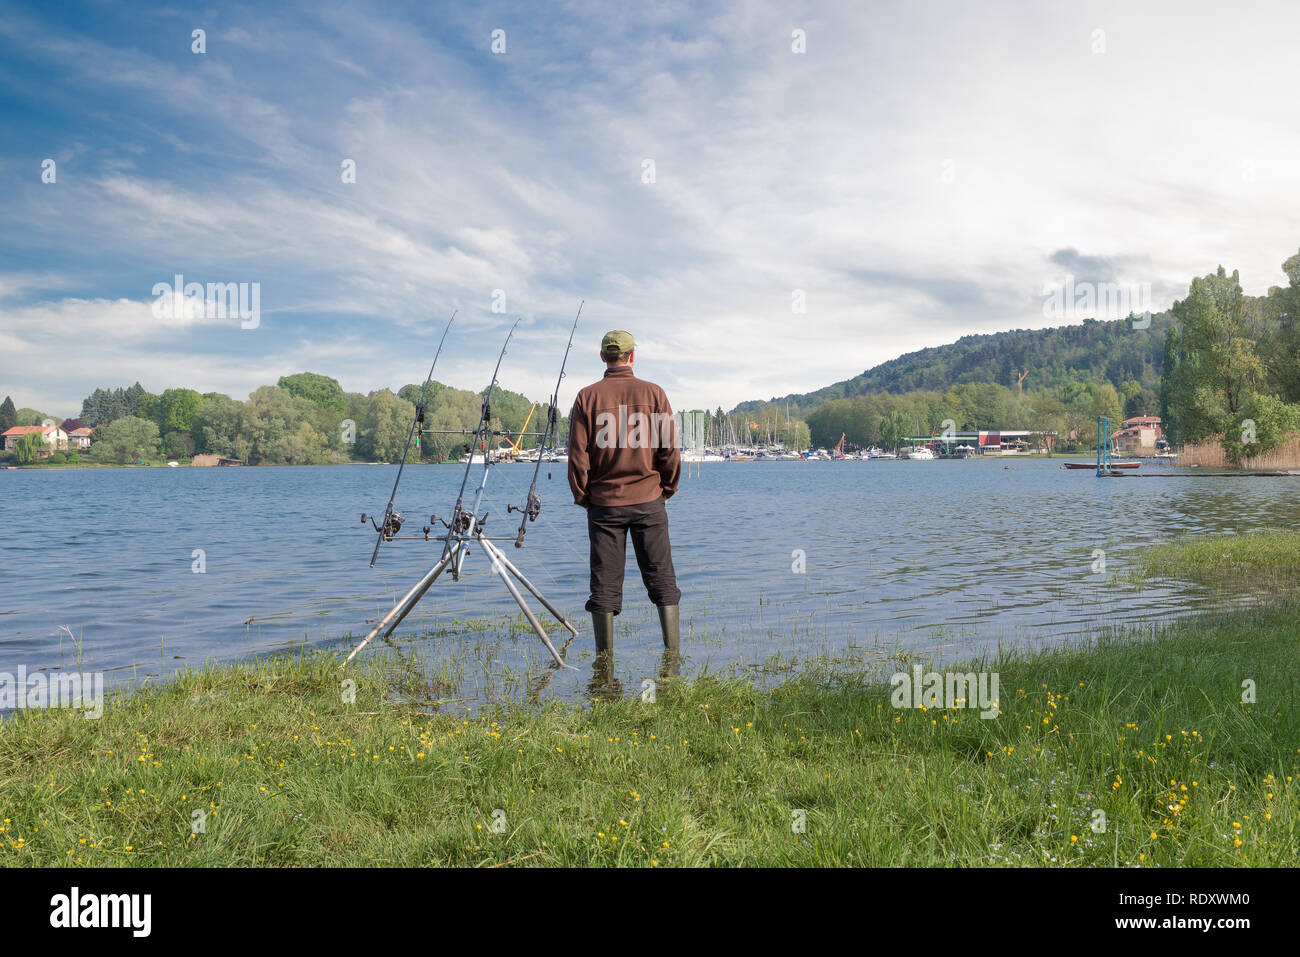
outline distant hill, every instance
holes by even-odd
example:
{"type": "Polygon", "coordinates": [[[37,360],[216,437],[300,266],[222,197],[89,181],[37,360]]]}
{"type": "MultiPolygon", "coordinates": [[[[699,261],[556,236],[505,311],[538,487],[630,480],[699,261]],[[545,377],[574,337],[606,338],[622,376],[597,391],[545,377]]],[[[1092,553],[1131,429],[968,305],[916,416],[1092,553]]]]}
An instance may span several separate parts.
{"type": "Polygon", "coordinates": [[[1021,330],[965,336],[953,343],[912,352],[870,368],[859,375],[809,393],[742,402],[733,411],[740,414],[758,411],[769,403],[790,406],[791,415],[803,415],[830,400],[884,392],[898,394],[921,390],[946,391],[950,386],[969,383],[997,383],[1014,389],[1022,372],[1028,371],[1023,384],[1025,389],[1054,389],[1070,381],[1088,381],[1118,385],[1132,379],[1153,390],[1159,382],[1165,334],[1173,320],[1168,313],[1153,314],[1150,328],[1134,329],[1128,320],[1102,321],[1088,319],[1079,324],[1039,330],[1021,330]]]}

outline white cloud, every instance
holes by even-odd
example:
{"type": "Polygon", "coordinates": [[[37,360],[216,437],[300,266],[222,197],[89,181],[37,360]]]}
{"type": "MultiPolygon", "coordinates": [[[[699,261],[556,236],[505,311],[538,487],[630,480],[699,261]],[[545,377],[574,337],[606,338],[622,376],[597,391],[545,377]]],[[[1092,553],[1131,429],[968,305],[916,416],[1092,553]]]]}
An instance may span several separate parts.
{"type": "MultiPolygon", "coordinates": [[[[463,308],[447,374],[476,389],[485,381],[505,326],[488,311],[492,289],[506,289],[509,309],[529,319],[505,383],[546,394],[575,300],[588,299],[576,349],[586,350],[607,327],[629,327],[643,342],[643,371],[662,380],[679,406],[711,406],[820,387],[908,350],[974,333],[1043,325],[1041,287],[1063,274],[1051,256],[1065,247],[1111,262],[1118,282],[1151,283],[1157,309],[1219,263],[1238,268],[1252,294],[1282,280],[1278,264],[1299,245],[1293,197],[1300,195],[1300,130],[1290,123],[1295,6],[1224,22],[1211,4],[1078,4],[1062,10],[1005,4],[873,8],[844,2],[800,19],[775,2],[709,12],[674,4],[610,11],[606,5],[568,4],[544,19],[475,9],[435,23],[399,21],[378,10],[323,9],[220,28],[213,37],[252,53],[274,52],[284,76],[311,78],[282,91],[268,56],[235,70],[211,43],[206,63],[179,65],[98,39],[69,38],[23,24],[0,27],[86,83],[116,90],[179,158],[142,157],[7,204],[17,228],[53,249],[91,243],[106,251],[104,272],[82,274],[77,296],[0,272],[0,299],[47,298],[0,314],[11,356],[64,329],[63,368],[99,369],[92,337],[108,314],[121,324],[123,382],[160,372],[159,388],[190,369],[210,387],[239,394],[251,374],[220,363],[231,383],[213,382],[206,354],[147,339],[148,323],[127,306],[178,271],[198,281],[260,281],[270,329],[241,345],[247,368],[270,374],[313,367],[359,390],[422,380],[429,328],[463,308]],[[510,31],[510,53],[493,59],[486,38],[499,19],[510,31]],[[807,29],[808,53],[790,52],[792,27],[807,29]],[[357,161],[357,184],[340,183],[341,159],[357,161]],[[657,183],[639,182],[644,158],[656,160],[657,183]],[[808,293],[805,316],[789,309],[794,288],[808,293]],[[1093,29],[1106,29],[1106,53],[1092,53],[1093,29]]],[[[599,365],[584,358],[576,368],[594,379],[599,365]]],[[[213,347],[197,328],[193,348],[213,347]]],[[[24,387],[45,388],[34,370],[24,387]]]]}

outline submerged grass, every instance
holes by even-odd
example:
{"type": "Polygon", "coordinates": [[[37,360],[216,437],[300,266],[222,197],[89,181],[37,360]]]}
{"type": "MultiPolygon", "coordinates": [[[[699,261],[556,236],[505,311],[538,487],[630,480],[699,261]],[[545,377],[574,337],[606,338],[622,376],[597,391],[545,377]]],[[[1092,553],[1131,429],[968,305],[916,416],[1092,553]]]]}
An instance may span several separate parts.
{"type": "Polygon", "coordinates": [[[767,691],[739,679],[664,683],[651,704],[637,696],[580,707],[564,704],[464,715],[430,714],[394,683],[393,663],[378,656],[353,673],[356,699],[350,702],[334,656],[311,652],[184,672],[167,684],[112,701],[98,721],[69,710],[18,711],[0,730],[0,862],[10,865],[159,866],[503,865],[737,866],[758,865],[1045,865],[1050,866],[1293,865],[1300,847],[1300,802],[1295,781],[1300,747],[1297,605],[1282,600],[1268,608],[1179,621],[1161,629],[1099,636],[1087,648],[1007,655],[961,669],[999,672],[1001,714],[985,721],[974,710],[895,709],[887,686],[862,674],[807,673],[767,691]]]}
{"type": "Polygon", "coordinates": [[[1225,584],[1242,583],[1271,584],[1300,582],[1300,532],[1287,529],[1261,529],[1243,533],[1181,538],[1148,548],[1140,554],[1132,578],[1139,583],[1150,578],[1186,578],[1194,580],[1211,580],[1225,584]]]}

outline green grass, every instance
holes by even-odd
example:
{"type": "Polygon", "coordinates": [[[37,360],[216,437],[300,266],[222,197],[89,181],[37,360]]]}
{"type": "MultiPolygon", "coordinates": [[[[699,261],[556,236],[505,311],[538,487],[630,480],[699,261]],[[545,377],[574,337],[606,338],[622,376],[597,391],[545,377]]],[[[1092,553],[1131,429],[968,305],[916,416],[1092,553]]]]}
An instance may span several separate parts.
{"type": "Polygon", "coordinates": [[[11,865],[618,865],[622,866],[755,865],[1261,865],[1292,866],[1300,849],[1300,803],[1295,780],[1300,742],[1297,606],[1281,601],[1268,608],[1176,622],[1157,632],[1102,636],[1085,649],[1010,656],[972,668],[999,672],[1001,715],[987,721],[971,711],[894,709],[889,688],[862,675],[807,674],[766,692],[742,681],[666,682],[652,704],[636,696],[583,708],[559,703],[470,716],[422,713],[408,677],[381,655],[354,673],[356,702],[344,703],[336,657],[315,653],[208,668],[110,702],[99,721],[68,710],[18,711],[0,730],[0,862],[11,865]],[[1241,703],[1246,680],[1255,681],[1258,703],[1241,703]],[[207,815],[202,833],[194,833],[195,810],[207,815]],[[1090,828],[1100,810],[1106,831],[1090,828]],[[803,811],[805,833],[791,831],[803,811]]]}
{"type": "Polygon", "coordinates": [[[1208,537],[1184,537],[1145,549],[1140,555],[1132,578],[1139,582],[1151,578],[1181,578],[1228,583],[1276,584],[1300,582],[1300,532],[1283,529],[1261,529],[1249,532],[1208,537]]]}

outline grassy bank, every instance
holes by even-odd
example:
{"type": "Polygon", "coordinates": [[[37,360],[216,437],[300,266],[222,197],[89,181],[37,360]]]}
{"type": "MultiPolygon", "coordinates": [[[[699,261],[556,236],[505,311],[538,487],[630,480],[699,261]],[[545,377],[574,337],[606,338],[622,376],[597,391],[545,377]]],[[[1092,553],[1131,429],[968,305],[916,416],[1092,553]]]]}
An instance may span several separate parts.
{"type": "Polygon", "coordinates": [[[1156,577],[1190,579],[1228,584],[1273,583],[1294,584],[1300,581],[1300,533],[1284,529],[1262,529],[1244,533],[1182,538],[1144,550],[1139,557],[1135,577],[1139,580],[1156,577]]]}
{"type": "Polygon", "coordinates": [[[859,676],[802,677],[772,691],[712,680],[661,685],[654,704],[633,697],[584,709],[560,705],[471,717],[425,714],[392,696],[393,667],[376,659],[356,674],[356,702],[344,704],[335,658],[320,654],[212,668],[110,704],[99,721],[68,711],[19,711],[0,730],[0,861],[10,865],[343,865],[347,864],[570,865],[1291,865],[1300,849],[1300,809],[1295,778],[1300,755],[1297,606],[1280,604],[1267,609],[1177,623],[1157,633],[1108,637],[1083,650],[1049,652],[976,666],[999,671],[1001,715],[987,721],[971,710],[894,709],[888,688],[859,676]],[[1258,703],[1241,703],[1247,679],[1255,682],[1258,703]],[[791,831],[802,811],[805,833],[791,831]]]}

